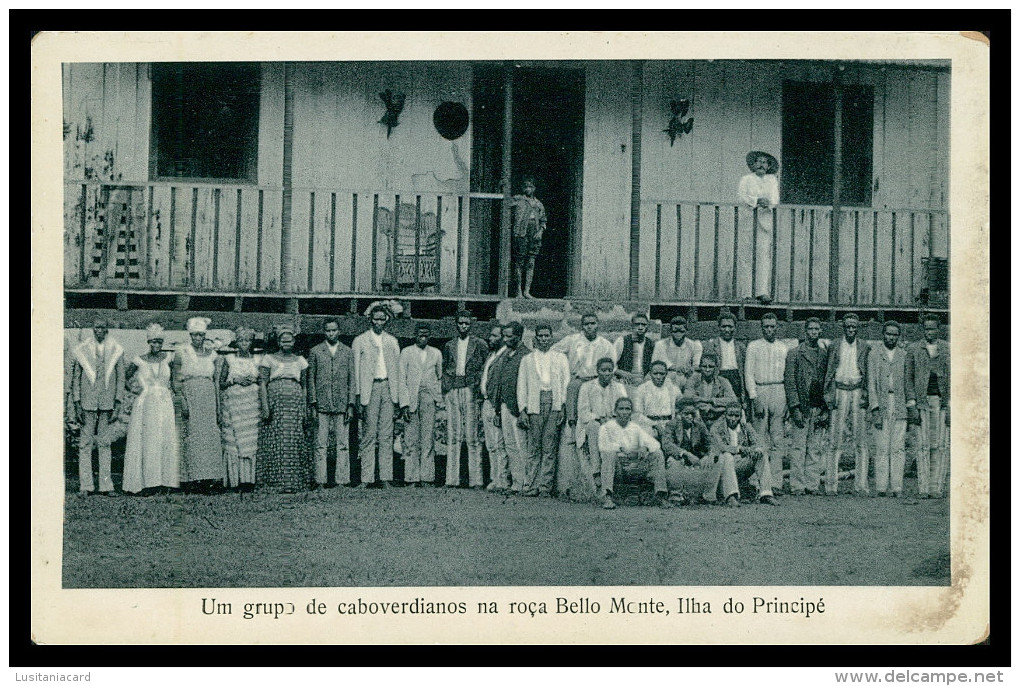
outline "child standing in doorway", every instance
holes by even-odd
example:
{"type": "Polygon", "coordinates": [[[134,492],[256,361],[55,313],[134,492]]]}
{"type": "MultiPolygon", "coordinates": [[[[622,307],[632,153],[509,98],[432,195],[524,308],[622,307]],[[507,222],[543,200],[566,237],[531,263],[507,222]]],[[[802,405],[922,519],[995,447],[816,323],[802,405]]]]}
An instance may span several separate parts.
{"type": "Polygon", "coordinates": [[[542,239],[547,223],[546,213],[543,203],[535,197],[536,186],[534,176],[525,176],[522,181],[522,195],[515,195],[512,199],[513,253],[514,274],[516,279],[518,297],[532,298],[530,291],[534,275],[535,259],[540,252],[542,239]]]}

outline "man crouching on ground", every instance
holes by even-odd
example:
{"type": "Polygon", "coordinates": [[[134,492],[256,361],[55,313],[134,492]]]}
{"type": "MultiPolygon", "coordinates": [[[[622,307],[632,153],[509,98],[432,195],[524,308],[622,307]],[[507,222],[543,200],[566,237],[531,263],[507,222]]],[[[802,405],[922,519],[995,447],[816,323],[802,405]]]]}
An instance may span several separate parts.
{"type": "Polygon", "coordinates": [[[602,508],[615,509],[616,505],[612,496],[617,467],[626,465],[628,473],[640,473],[652,479],[656,496],[661,507],[669,508],[673,505],[668,501],[664,457],[659,442],[638,425],[630,421],[633,410],[632,401],[625,396],[615,401],[615,418],[602,425],[599,431],[598,442],[601,459],[601,476],[602,508]]]}
{"type": "MultiPolygon", "coordinates": [[[[772,490],[773,482],[768,456],[754,430],[750,425],[741,420],[742,410],[739,402],[734,400],[726,408],[723,420],[716,423],[711,429],[713,440],[720,454],[720,462],[732,459],[736,476],[742,481],[747,480],[752,486],[756,485],[759,502],[770,505],[778,505],[772,490]]],[[[729,490],[724,482],[724,495],[729,490]]],[[[724,463],[723,474],[727,471],[724,463]]]]}
{"type": "MultiPolygon", "coordinates": [[[[683,504],[687,501],[684,491],[689,490],[699,492],[698,504],[706,504],[715,501],[717,488],[720,480],[720,470],[725,464],[732,473],[732,459],[721,461],[715,453],[711,432],[698,416],[698,401],[693,398],[679,397],[675,404],[677,417],[666,423],[661,432],[662,449],[666,458],[667,481],[674,487],[670,496],[671,502],[683,504]]],[[[731,489],[723,493],[728,505],[737,505],[737,483],[734,475],[729,483],[724,484],[731,489]]]]}

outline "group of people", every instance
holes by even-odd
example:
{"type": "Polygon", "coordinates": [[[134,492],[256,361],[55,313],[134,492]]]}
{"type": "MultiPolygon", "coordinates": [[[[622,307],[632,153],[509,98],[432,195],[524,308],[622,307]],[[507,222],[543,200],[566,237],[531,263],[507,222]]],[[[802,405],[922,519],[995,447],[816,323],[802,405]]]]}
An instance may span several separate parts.
{"type": "Polygon", "coordinates": [[[278,352],[253,355],[253,330],[238,328],[233,354],[219,355],[204,340],[210,320],[198,316],[187,321],[191,342],[174,353],[163,349],[164,330],[156,323],[146,330],[150,351],[126,363],[104,320],[95,322],[92,339],[75,347],[71,394],[80,425],[79,460],[81,493],[93,492],[92,448],[99,444],[99,492],[115,493],[110,474],[110,442],[103,429],[117,416],[129,385],[141,388],[130,415],[122,490],[132,494],[167,488],[264,488],[288,492],[353,483],[348,438],[350,422],[357,422],[360,487],[389,486],[394,482],[394,434],[401,435],[405,485],[423,486],[435,482],[434,424],[438,408],[447,411],[446,486],[460,486],[461,448],[466,443],[468,487],[524,497],[561,497],[616,507],[614,486],[621,478],[652,482],[657,502],[667,508],[692,501],[739,506],[742,492],[772,506],[779,495],[837,494],[845,433],[853,436],[855,493],[869,495],[869,457],[874,454],[874,485],[878,495],[902,496],[907,426],[916,425],[918,496],[941,497],[948,472],[949,351],[934,314],[923,317],[924,340],[901,347],[899,323],[885,321],[880,346],[858,339],[858,317],[844,316],[842,336],[823,347],[819,319],[806,320],[804,341],[792,348],[777,338],[779,321],[769,312],[760,319],[762,337],[745,344],[735,338],[737,319],[726,311],[718,317],[719,335],[703,343],[687,337],[687,320],[676,316],[661,341],[651,340],[645,315],[634,315],[632,332],[612,342],[599,334],[599,318],[592,312],[581,317],[581,330],[554,343],[550,325],[538,324],[531,349],[524,345],[521,322],[493,323],[485,341],[470,334],[475,320],[469,311],[457,312],[455,337],[440,350],[430,345],[431,325],[417,323],[414,343],[401,350],[396,338],[384,330],[392,315],[383,303],[369,311],[371,328],[355,338],[350,349],[339,340],[339,321],[326,320],[323,339],[305,358],[294,354],[294,330],[277,329],[278,352]],[[792,423],[788,489],[784,487],[785,421],[792,423]],[[336,445],[335,481],[327,483],[327,448],[332,437],[336,445]],[[490,483],[483,483],[483,445],[488,455],[490,483]],[[305,440],[307,419],[318,425],[314,440],[305,440]]]}

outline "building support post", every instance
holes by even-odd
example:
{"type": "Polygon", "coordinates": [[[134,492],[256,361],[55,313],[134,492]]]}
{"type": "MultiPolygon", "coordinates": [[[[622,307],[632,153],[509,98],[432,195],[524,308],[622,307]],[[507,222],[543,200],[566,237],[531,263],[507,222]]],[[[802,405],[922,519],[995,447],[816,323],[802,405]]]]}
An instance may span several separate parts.
{"type": "Polygon", "coordinates": [[[842,137],[843,124],[842,120],[843,98],[841,67],[836,66],[833,73],[834,108],[833,206],[830,227],[830,256],[828,298],[830,304],[837,304],[838,297],[840,258],[839,242],[841,227],[841,191],[843,172],[842,137]]]}
{"type": "Polygon", "coordinates": [[[631,146],[632,179],[630,223],[630,257],[629,280],[629,297],[631,301],[637,300],[639,287],[640,251],[641,156],[642,118],[643,61],[634,61],[633,66],[631,92],[632,135],[631,146]]]}
{"type": "Polygon", "coordinates": [[[499,297],[508,298],[510,276],[511,244],[511,183],[513,108],[513,63],[507,62],[504,66],[503,88],[504,94],[502,164],[501,186],[503,197],[500,219],[499,267],[499,297]]]}
{"type": "Polygon", "coordinates": [[[292,174],[293,164],[294,91],[294,64],[288,61],[284,66],[284,121],[283,144],[282,194],[281,240],[281,272],[280,277],[281,291],[286,292],[290,290],[293,270],[291,247],[292,194],[293,190],[292,174]]]}

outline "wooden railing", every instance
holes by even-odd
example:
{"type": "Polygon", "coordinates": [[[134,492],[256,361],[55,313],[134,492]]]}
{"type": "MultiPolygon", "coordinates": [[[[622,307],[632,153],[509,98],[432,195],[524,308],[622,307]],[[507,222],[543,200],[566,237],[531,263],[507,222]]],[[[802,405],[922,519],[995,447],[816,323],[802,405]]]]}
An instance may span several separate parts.
{"type": "Polygon", "coordinates": [[[289,227],[284,222],[284,190],[277,188],[222,184],[152,183],[118,185],[66,182],[65,187],[64,281],[65,287],[168,290],[231,293],[374,293],[387,290],[463,294],[467,285],[468,197],[463,195],[296,188],[291,191],[289,227]]]}
{"type": "MultiPolygon", "coordinates": [[[[119,185],[69,181],[65,184],[64,281],[67,288],[235,293],[345,293],[414,292],[456,295],[469,293],[468,262],[469,202],[491,202],[466,195],[295,188],[290,191],[290,222],[284,227],[284,189],[241,185],[148,182],[119,185]]],[[[830,294],[830,247],[831,207],[783,205],[770,212],[774,237],[769,263],[772,297],[776,302],[833,305],[918,306],[929,285],[927,263],[948,258],[948,218],[944,210],[847,208],[841,212],[838,270],[834,294],[830,294]]],[[[644,201],[641,206],[639,298],[659,302],[730,302],[757,294],[755,211],[743,205],[644,201]]],[[[472,228],[490,234],[492,226],[472,228]]]]}
{"type": "Polygon", "coordinates": [[[920,306],[927,296],[933,303],[947,294],[934,294],[928,288],[928,265],[948,258],[949,230],[947,213],[939,210],[843,208],[839,225],[839,258],[835,292],[830,295],[830,255],[831,207],[782,205],[772,210],[758,210],[734,204],[642,202],[639,294],[642,299],[662,301],[732,301],[759,294],[759,284],[755,283],[757,237],[755,232],[756,212],[771,213],[774,238],[770,257],[771,295],[776,302],[833,305],[920,306]]]}

